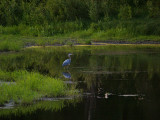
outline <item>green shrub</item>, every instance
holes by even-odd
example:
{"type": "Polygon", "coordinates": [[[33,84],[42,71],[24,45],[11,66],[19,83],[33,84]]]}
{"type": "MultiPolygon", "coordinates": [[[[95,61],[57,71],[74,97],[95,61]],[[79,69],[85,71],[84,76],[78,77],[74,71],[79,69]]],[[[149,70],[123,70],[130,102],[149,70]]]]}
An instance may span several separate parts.
{"type": "Polygon", "coordinates": [[[98,6],[97,2],[91,2],[89,10],[89,15],[91,20],[93,21],[97,21],[99,19],[99,15],[98,6]]]}
{"type": "Polygon", "coordinates": [[[160,9],[158,5],[160,3],[157,3],[157,5],[155,1],[155,5],[153,5],[154,1],[149,0],[147,1],[148,15],[150,17],[160,17],[160,9]]]}
{"type": "Polygon", "coordinates": [[[120,6],[120,10],[118,16],[119,18],[125,20],[133,18],[132,17],[132,11],[130,6],[128,5],[122,5],[124,6],[120,6]]]}
{"type": "Polygon", "coordinates": [[[87,40],[86,39],[85,44],[91,45],[92,44],[91,40],[87,40]]]}

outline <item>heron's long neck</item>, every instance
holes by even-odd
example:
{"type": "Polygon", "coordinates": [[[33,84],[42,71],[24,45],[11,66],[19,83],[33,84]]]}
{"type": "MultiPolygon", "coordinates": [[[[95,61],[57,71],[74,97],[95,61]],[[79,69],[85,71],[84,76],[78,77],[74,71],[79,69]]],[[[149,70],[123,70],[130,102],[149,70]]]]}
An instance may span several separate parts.
{"type": "Polygon", "coordinates": [[[68,56],[70,60],[72,59],[70,58],[72,57],[68,56]]]}

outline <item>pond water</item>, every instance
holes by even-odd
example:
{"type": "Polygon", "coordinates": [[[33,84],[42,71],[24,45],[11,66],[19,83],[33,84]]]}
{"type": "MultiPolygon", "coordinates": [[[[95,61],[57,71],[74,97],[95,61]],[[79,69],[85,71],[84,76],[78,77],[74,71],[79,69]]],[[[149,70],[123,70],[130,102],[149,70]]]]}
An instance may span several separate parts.
{"type": "Polygon", "coordinates": [[[120,47],[110,46],[112,47],[104,46],[99,46],[95,47],[75,47],[69,48],[65,47],[47,48],[40,48],[26,49],[20,52],[12,53],[0,53],[0,69],[7,71],[21,70],[24,69],[28,71],[36,71],[49,76],[62,79],[66,83],[81,91],[79,96],[60,98],[42,98],[42,100],[36,102],[31,105],[14,105],[14,101],[11,101],[0,108],[0,119],[25,120],[73,120],[156,120],[160,119],[160,93],[159,95],[160,87],[160,49],[144,47],[134,47],[128,46],[120,47]],[[62,66],[63,61],[67,58],[67,53],[73,53],[71,65],[70,65],[69,69],[63,69],[62,66]]]}

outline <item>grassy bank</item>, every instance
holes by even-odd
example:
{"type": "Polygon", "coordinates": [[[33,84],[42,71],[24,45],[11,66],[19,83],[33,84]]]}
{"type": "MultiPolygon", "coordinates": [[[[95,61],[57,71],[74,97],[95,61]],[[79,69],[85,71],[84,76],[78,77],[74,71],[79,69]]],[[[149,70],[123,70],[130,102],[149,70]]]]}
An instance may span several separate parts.
{"type": "Polygon", "coordinates": [[[61,80],[52,78],[48,76],[44,76],[38,73],[33,72],[21,71],[8,72],[0,71],[0,79],[2,80],[0,83],[0,90],[1,94],[0,99],[0,104],[4,104],[4,103],[9,101],[12,100],[16,103],[29,103],[42,97],[52,97],[65,96],[73,93],[73,91],[68,88],[61,80]]]}
{"type": "Polygon", "coordinates": [[[19,51],[21,48],[32,45],[38,45],[42,46],[51,45],[58,45],[56,44],[65,45],[63,44],[69,45],[73,45],[78,43],[83,44],[90,44],[95,41],[101,42],[105,42],[110,41],[110,42],[121,41],[126,41],[130,43],[134,43],[138,42],[145,43],[149,41],[151,41],[151,43],[156,41],[160,42],[160,19],[156,18],[157,19],[151,19],[147,18],[145,19],[123,20],[112,20],[93,22],[80,21],[60,22],[56,24],[46,25],[41,25],[29,26],[21,24],[20,25],[7,27],[0,26],[0,51],[19,51]]]}

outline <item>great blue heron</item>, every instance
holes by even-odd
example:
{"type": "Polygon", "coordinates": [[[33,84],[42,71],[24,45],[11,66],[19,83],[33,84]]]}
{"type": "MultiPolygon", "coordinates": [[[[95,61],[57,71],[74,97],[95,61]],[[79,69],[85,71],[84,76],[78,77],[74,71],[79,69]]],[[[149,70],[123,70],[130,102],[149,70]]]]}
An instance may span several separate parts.
{"type": "Polygon", "coordinates": [[[65,67],[65,66],[69,66],[71,62],[71,55],[73,54],[69,53],[68,55],[69,59],[67,59],[63,62],[62,66],[65,67]]]}

